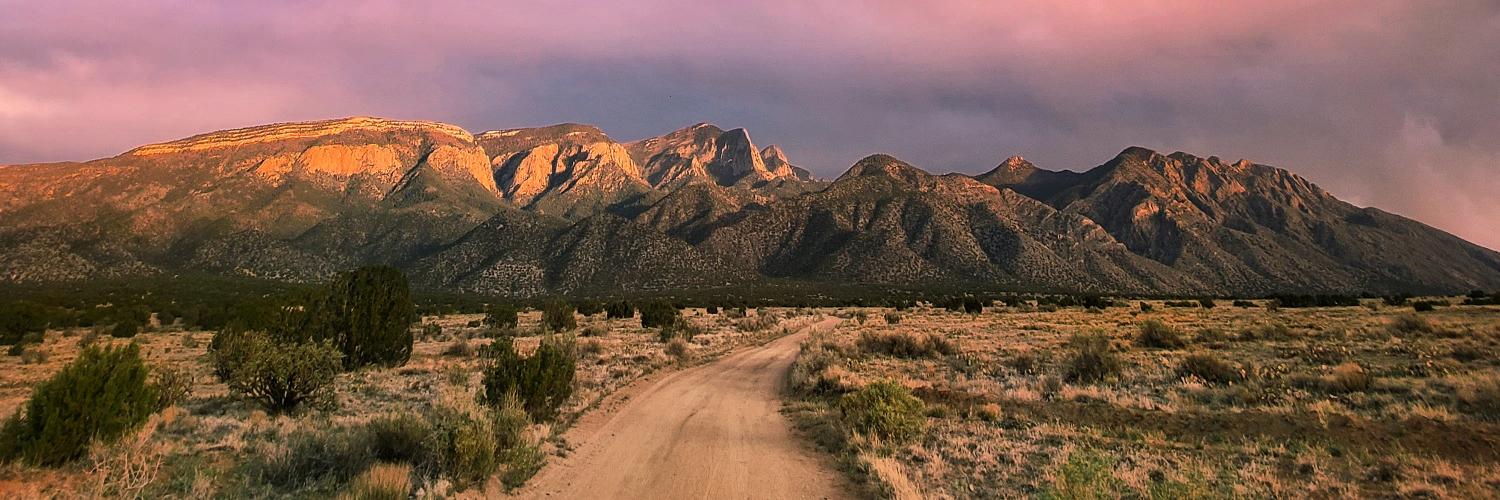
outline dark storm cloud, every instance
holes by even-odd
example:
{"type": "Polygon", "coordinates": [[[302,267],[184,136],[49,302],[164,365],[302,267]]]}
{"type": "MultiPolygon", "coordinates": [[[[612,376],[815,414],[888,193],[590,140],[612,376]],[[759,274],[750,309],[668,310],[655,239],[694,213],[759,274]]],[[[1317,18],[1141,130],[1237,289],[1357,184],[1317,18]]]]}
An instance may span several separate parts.
{"type": "Polygon", "coordinates": [[[1290,168],[1346,199],[1411,216],[1493,248],[1500,246],[1500,197],[1491,193],[1500,159],[1500,2],[1268,1],[1226,7],[1223,2],[839,2],[817,1],[715,2],[656,0],[637,2],[198,2],[50,3],[0,0],[0,134],[0,162],[86,159],[209,130],[278,121],[368,115],[448,121],[476,130],[572,121],[598,124],[619,140],[637,139],[701,121],[749,128],[759,143],[779,143],[798,162],[830,178],[867,153],[887,152],[934,171],[982,172],[1010,154],[1022,154],[1046,168],[1086,169],[1130,145],[1254,160],[1290,168]]]}

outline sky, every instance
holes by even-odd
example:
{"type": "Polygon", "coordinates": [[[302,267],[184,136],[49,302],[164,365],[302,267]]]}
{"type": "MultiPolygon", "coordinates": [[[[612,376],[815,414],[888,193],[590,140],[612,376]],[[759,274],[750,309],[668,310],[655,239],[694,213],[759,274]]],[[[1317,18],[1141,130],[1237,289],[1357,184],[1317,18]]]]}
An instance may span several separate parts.
{"type": "Polygon", "coordinates": [[[983,173],[1010,155],[1022,155],[1045,169],[1086,170],[1132,145],[1276,165],[1300,174],[1347,201],[1409,216],[1493,249],[1500,246],[1500,0],[1399,1],[1365,0],[1223,2],[1160,0],[1071,1],[823,1],[819,0],[437,1],[92,2],[0,0],[0,164],[105,158],[139,145],[215,130],[276,122],[364,115],[449,122],[474,131],[569,122],[597,124],[617,140],[637,140],[700,122],[747,128],[758,145],[780,144],[794,162],[830,179],[867,154],[886,152],[933,172],[983,173]]]}

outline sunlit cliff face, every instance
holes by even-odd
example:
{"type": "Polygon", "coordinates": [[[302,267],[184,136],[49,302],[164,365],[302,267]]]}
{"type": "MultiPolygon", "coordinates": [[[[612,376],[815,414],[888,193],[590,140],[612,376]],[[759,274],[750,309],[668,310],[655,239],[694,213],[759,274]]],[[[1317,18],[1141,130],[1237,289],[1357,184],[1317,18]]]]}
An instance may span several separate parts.
{"type": "Polygon", "coordinates": [[[272,122],[372,115],[449,122],[475,131],[571,121],[595,124],[626,141],[702,120],[754,130],[821,176],[830,177],[869,152],[885,151],[941,171],[984,172],[1012,154],[1023,154],[1043,168],[1083,170],[1127,145],[1208,153],[1292,168],[1344,198],[1414,217],[1488,246],[1500,248],[1500,198],[1486,191],[1500,168],[1500,70],[1500,5],[1483,0],[1435,3],[1390,1],[1258,2],[1241,6],[1199,2],[706,2],[651,0],[643,2],[431,2],[415,8],[403,3],[325,2],[289,6],[191,2],[47,4],[15,1],[0,18],[0,163],[90,159],[196,133],[272,122]]]}

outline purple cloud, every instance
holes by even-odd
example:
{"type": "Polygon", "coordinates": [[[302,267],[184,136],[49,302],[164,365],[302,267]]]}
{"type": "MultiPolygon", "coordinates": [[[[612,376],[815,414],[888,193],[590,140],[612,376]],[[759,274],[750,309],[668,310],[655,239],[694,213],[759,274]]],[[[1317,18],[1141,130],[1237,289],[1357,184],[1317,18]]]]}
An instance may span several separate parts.
{"type": "Polygon", "coordinates": [[[0,2],[0,134],[0,163],[88,159],[208,130],[279,121],[367,115],[447,121],[475,130],[574,121],[598,124],[621,140],[637,139],[700,121],[750,128],[759,143],[780,143],[798,163],[831,177],[868,152],[888,152],[935,171],[980,172],[1014,153],[1050,168],[1086,169],[1129,145],[1251,159],[1290,168],[1346,199],[1411,216],[1490,247],[1500,247],[1500,197],[1488,192],[1500,172],[1500,4],[1485,0],[1434,3],[1397,1],[1270,1],[1236,6],[1184,1],[1099,2],[563,1],[523,2],[0,2]]]}

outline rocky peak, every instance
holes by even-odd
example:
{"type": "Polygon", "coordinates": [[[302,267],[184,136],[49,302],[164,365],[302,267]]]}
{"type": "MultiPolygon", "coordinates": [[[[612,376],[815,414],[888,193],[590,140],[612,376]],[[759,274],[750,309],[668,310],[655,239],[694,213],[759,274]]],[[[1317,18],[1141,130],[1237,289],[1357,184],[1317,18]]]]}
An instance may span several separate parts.
{"type": "Polygon", "coordinates": [[[931,174],[923,170],[887,154],[873,154],[858,161],[842,175],[837,180],[842,180],[868,176],[884,176],[910,183],[915,183],[932,178],[931,174]]]}
{"type": "Polygon", "coordinates": [[[414,134],[428,138],[472,143],[474,138],[468,131],[456,126],[442,123],[423,121],[408,121],[371,117],[351,117],[339,119],[303,122],[291,122],[217,131],[168,142],[137,147],[125,154],[136,156],[150,156],[181,153],[204,152],[236,148],[267,146],[289,143],[304,143],[335,136],[348,136],[349,142],[369,141],[377,135],[389,136],[395,134],[414,134]]]}

